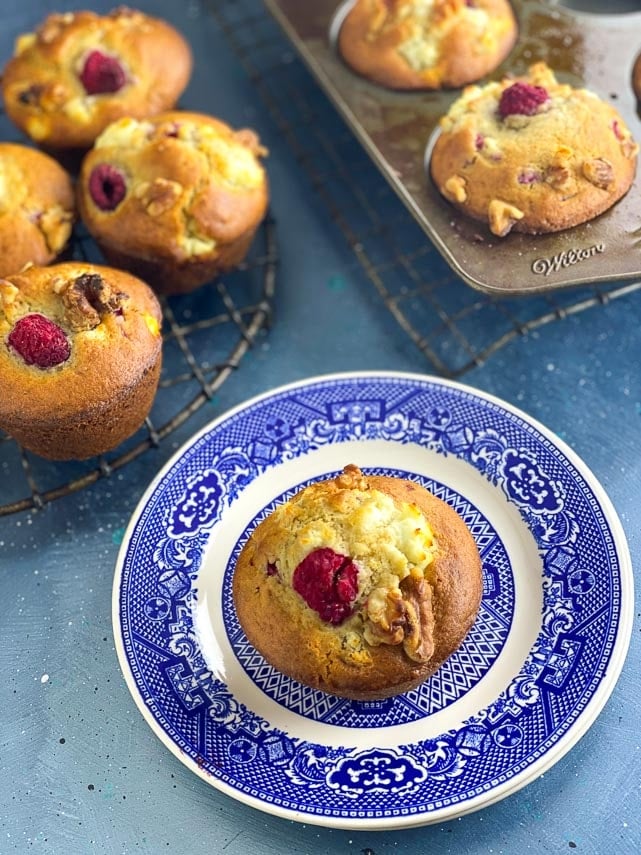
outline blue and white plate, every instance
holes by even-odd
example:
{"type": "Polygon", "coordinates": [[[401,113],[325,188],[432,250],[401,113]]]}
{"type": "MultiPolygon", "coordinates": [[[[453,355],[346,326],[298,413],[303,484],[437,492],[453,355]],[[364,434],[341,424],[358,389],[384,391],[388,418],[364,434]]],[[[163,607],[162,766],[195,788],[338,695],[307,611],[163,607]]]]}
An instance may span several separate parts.
{"type": "Polygon", "coordinates": [[[227,795],[273,814],[309,823],[352,829],[397,828],[442,821],[485,806],[519,789],[560,759],[592,724],[610,694],[623,665],[632,627],[633,585],[629,550],[615,511],[597,480],[577,455],[548,430],[509,405],[463,385],[418,375],[367,372],[319,377],[280,388],[252,400],[209,425],[182,448],[149,487],[131,521],[118,560],[114,584],[113,617],[116,646],[126,681],[139,708],[157,736],[188,768],[227,795]],[[231,579],[238,552],[257,523],[279,503],[310,482],[336,474],[350,462],[367,472],[413,478],[452,505],[471,528],[483,558],[484,590],[480,616],[460,649],[419,689],[386,701],[362,703],[347,701],[304,687],[270,667],[248,642],[238,624],[231,595],[231,579]]]}

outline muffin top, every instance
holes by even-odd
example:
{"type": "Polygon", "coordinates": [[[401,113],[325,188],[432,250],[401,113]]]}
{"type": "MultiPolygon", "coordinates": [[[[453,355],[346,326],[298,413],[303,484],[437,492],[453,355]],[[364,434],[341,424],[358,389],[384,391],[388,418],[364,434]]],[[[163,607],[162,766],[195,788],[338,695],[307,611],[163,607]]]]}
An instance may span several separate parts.
{"type": "Polygon", "coordinates": [[[75,211],[74,191],[71,179],[64,169],[51,157],[31,147],[9,143],[0,143],[0,277],[18,272],[26,263],[45,265],[58,256],[67,243],[71,233],[75,211]]]}
{"type": "Polygon", "coordinates": [[[168,23],[123,6],[103,17],[87,10],[49,15],[35,31],[18,36],[13,57],[7,64],[2,75],[2,89],[8,117],[33,140],[53,148],[88,148],[103,128],[118,117],[151,115],[172,107],[188,83],[192,66],[192,55],[186,40],[168,23]]]}
{"type": "Polygon", "coordinates": [[[266,153],[254,132],[246,129],[235,131],[222,121],[204,114],[181,111],[170,111],[152,118],[141,120],[126,118],[113,123],[99,137],[83,161],[78,185],[80,213],[88,228],[101,243],[138,257],[181,262],[215,257],[219,247],[254,229],[264,216],[267,203],[267,179],[260,158],[266,153]]]}
{"type": "MultiPolygon", "coordinates": [[[[274,511],[270,528],[276,535],[270,543],[269,535],[263,542],[266,560],[281,584],[292,589],[317,613],[321,620],[338,626],[346,621],[345,632],[362,626],[365,640],[374,645],[397,643],[401,635],[400,625],[391,633],[388,611],[402,605],[403,597],[402,582],[412,579],[417,585],[426,578],[438,547],[433,532],[424,516],[415,504],[396,500],[390,495],[370,486],[368,481],[356,467],[351,466],[335,480],[312,485],[289,502],[274,511]]],[[[418,631],[412,639],[403,637],[404,646],[411,659],[431,655],[431,639],[425,638],[420,646],[418,631]]]]}
{"type": "Polygon", "coordinates": [[[464,212],[477,219],[486,220],[495,236],[504,236],[512,229],[534,233],[555,231],[573,226],[592,218],[607,209],[629,189],[635,175],[638,147],[618,111],[591,91],[558,82],[552,70],[542,61],[531,66],[527,75],[466,88],[440,122],[441,132],[431,153],[431,173],[440,192],[464,212]]]}
{"type": "Polygon", "coordinates": [[[339,48],[343,57],[356,71],[374,81],[391,88],[405,89],[434,89],[460,86],[477,80],[498,66],[514,45],[518,31],[515,17],[509,0],[356,0],[342,24],[338,37],[339,48]]]}
{"type": "Polygon", "coordinates": [[[44,408],[63,416],[74,412],[89,400],[100,402],[116,399],[158,360],[161,347],[161,311],[156,297],[145,283],[126,273],[108,267],[80,262],[68,262],[46,267],[30,267],[20,273],[0,280],[0,370],[6,395],[4,410],[14,410],[24,417],[42,418],[44,408]]]}

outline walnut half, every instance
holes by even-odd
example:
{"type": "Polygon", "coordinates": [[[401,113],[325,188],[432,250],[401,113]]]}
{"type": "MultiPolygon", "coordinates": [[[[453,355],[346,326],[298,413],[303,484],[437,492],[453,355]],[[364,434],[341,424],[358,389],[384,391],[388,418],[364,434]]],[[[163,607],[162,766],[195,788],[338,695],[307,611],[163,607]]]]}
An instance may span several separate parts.
{"type": "Polygon", "coordinates": [[[155,217],[169,210],[175,205],[182,195],[183,189],[181,184],[172,180],[159,177],[150,182],[143,182],[136,187],[134,194],[140,200],[146,211],[150,216],[155,217]]]}
{"type": "Polygon", "coordinates": [[[405,654],[411,659],[419,663],[428,662],[433,654],[434,648],[433,636],[434,626],[431,588],[425,580],[408,576],[401,582],[400,589],[392,589],[378,588],[371,592],[367,604],[367,619],[365,629],[365,638],[368,643],[376,646],[381,644],[396,645],[402,644],[405,654]]]}
{"type": "Polygon", "coordinates": [[[72,330],[77,331],[90,330],[99,325],[105,315],[120,311],[127,296],[123,293],[112,289],[99,274],[91,273],[85,273],[70,281],[61,282],[55,289],[61,296],[65,311],[65,317],[72,330]]]}

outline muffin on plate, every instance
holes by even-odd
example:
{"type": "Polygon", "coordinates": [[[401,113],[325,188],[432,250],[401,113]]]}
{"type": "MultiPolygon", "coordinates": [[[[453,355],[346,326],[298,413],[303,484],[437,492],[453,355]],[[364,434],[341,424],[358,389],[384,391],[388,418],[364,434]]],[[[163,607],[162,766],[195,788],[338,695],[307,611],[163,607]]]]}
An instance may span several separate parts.
{"type": "Polygon", "coordinates": [[[233,596],[238,618],[247,638],[274,668],[315,689],[357,700],[383,699],[416,688],[458,648],[476,618],[482,594],[482,570],[478,550],[469,529],[453,508],[413,481],[386,476],[364,475],[356,465],[348,465],[337,477],[312,484],[280,506],[256,527],[241,551],[233,576],[233,596]]]}
{"type": "Polygon", "coordinates": [[[534,234],[560,231],[591,220],[615,204],[629,189],[635,176],[638,148],[618,110],[591,91],[558,82],[552,70],[543,62],[531,66],[527,75],[466,88],[441,121],[440,133],[431,151],[430,170],[437,189],[455,206],[470,217],[487,222],[492,233],[502,237],[512,230],[534,234]]]}
{"type": "Polygon", "coordinates": [[[78,262],[67,262],[46,267],[33,266],[0,281],[0,371],[3,393],[0,397],[0,427],[26,448],[46,458],[58,460],[83,459],[109,451],[133,434],[143,423],[153,403],[161,367],[161,313],[157,298],[146,284],[127,273],[104,266],[78,262]]]}
{"type": "Polygon", "coordinates": [[[223,121],[201,113],[171,111],[146,120],[122,119],[107,127],[83,160],[77,188],[79,213],[110,264],[130,270],[148,281],[160,294],[186,293],[214,278],[220,272],[236,266],[244,258],[268,206],[268,180],[260,158],[266,153],[253,130],[233,130],[223,121]]]}
{"type": "Polygon", "coordinates": [[[75,215],[75,201],[73,184],[69,175],[54,159],[32,147],[10,143],[0,143],[0,277],[19,272],[28,263],[45,265],[55,260],[63,251],[69,240],[75,215]]]}
{"type": "Polygon", "coordinates": [[[35,142],[48,149],[87,149],[106,125],[122,116],[141,117],[158,113],[174,106],[188,83],[192,67],[192,51],[183,36],[167,22],[121,5],[104,17],[88,10],[49,15],[34,32],[25,33],[16,40],[15,52],[2,73],[2,90],[6,111],[10,119],[35,142]]]}
{"type": "Polygon", "coordinates": [[[518,36],[518,25],[509,0],[413,0],[356,0],[339,28],[338,49],[345,62],[360,75],[388,88],[408,90],[454,88],[476,81],[494,70],[509,54],[518,36]]]}

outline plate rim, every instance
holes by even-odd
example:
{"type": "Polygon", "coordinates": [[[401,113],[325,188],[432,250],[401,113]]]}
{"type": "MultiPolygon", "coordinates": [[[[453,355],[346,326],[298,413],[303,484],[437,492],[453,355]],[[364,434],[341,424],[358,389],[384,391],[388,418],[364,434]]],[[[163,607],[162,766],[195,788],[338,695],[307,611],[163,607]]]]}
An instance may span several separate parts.
{"type": "Polygon", "coordinates": [[[215,789],[241,803],[270,815],[311,825],[348,830],[390,830],[424,826],[452,820],[488,807],[519,791],[559,762],[581,739],[593,725],[611,696],[624,666],[632,636],[634,609],[634,577],[628,541],[622,522],[609,495],[588,464],[559,436],[537,419],[518,407],[493,394],[462,382],[429,374],[396,370],[367,369],[325,373],[290,381],[256,394],[224,411],[197,430],[171,455],[147,485],[130,516],[116,557],[112,587],[112,632],[119,666],[126,685],[144,720],[163,745],[189,770],[215,789]],[[470,395],[520,419],[547,439],[562,453],[588,484],[598,500],[610,528],[620,567],[621,590],[619,623],[611,655],[597,689],[562,738],[515,779],[507,780],[487,793],[478,794],[463,804],[450,805],[437,811],[413,815],[357,819],[320,815],[267,803],[236,788],[199,767],[162,728],[138,689],[122,640],[120,593],[124,563],[132,538],[152,495],[184,455],[196,446],[204,436],[226,421],[268,399],[318,384],[377,379],[402,380],[424,385],[437,385],[470,395]]]}

